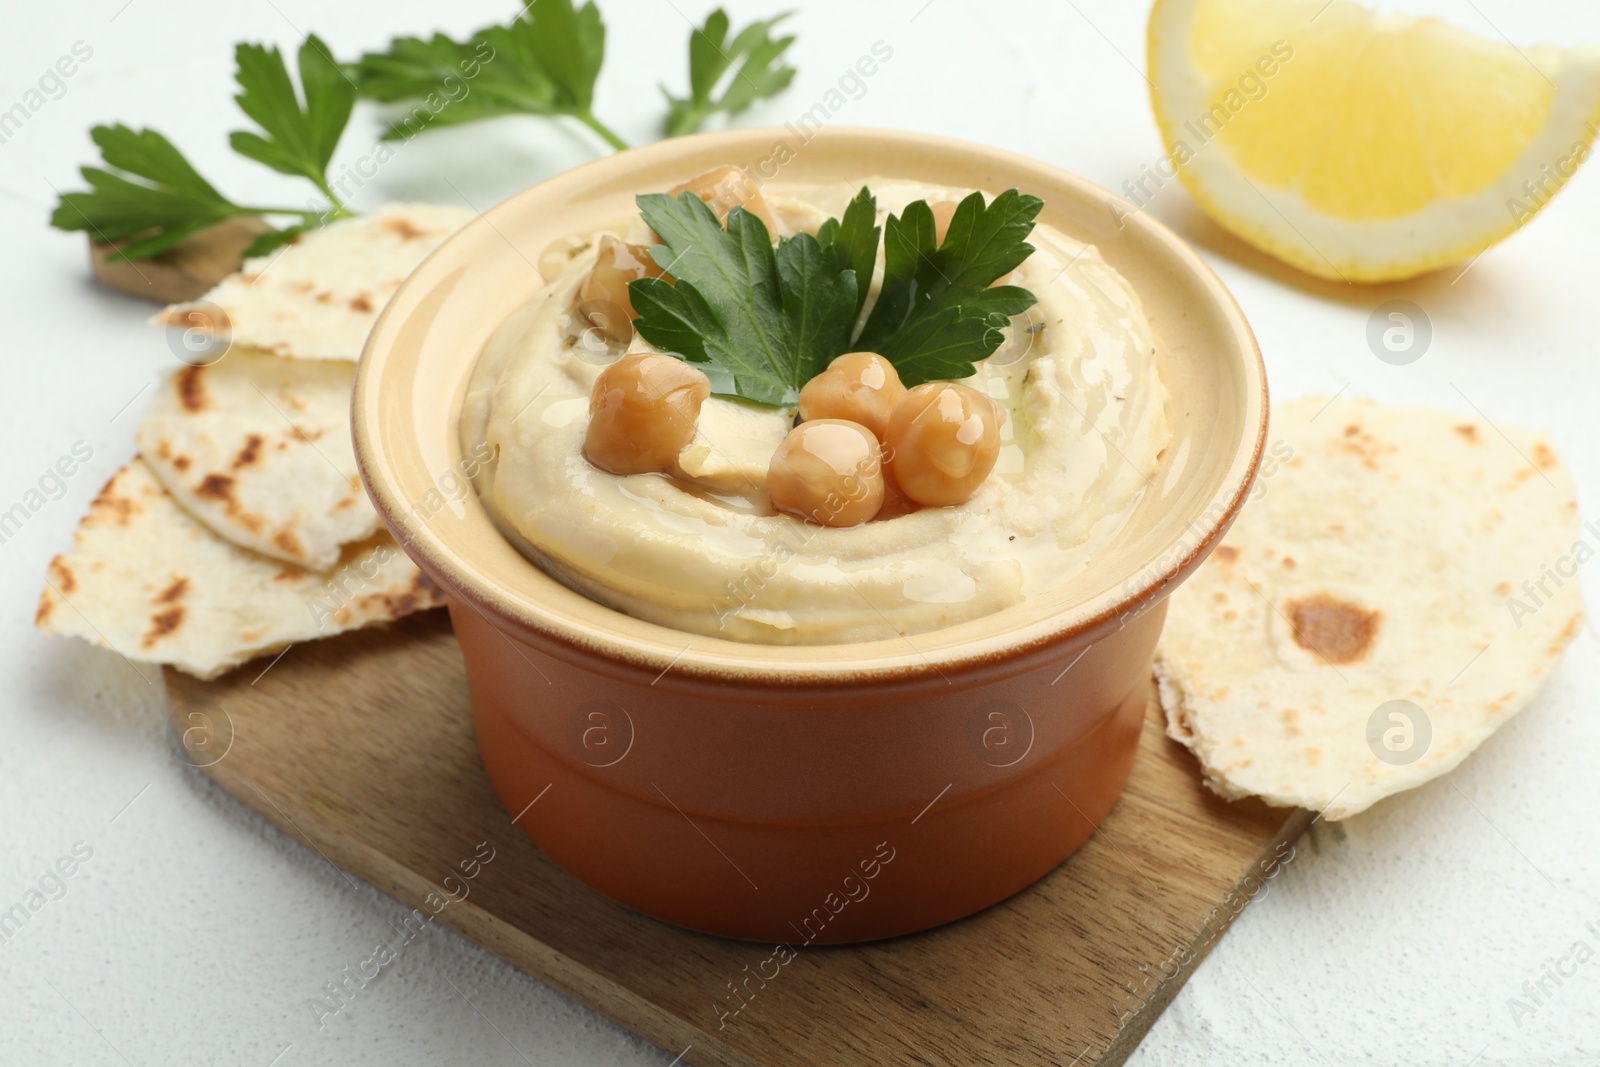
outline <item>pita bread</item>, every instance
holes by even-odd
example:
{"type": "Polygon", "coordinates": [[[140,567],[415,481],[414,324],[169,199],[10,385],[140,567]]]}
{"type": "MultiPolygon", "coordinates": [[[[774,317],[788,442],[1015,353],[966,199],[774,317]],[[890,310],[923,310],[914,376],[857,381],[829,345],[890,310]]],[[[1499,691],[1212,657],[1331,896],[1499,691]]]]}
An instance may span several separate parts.
{"type": "Polygon", "coordinates": [[[242,549],[216,535],[182,509],[138,457],[106,483],[78,528],[72,550],[52,560],[34,622],[45,633],[81,637],[137,661],[170,665],[201,678],[211,678],[254,657],[274,653],[293,644],[388,620],[445,603],[439,592],[384,532],[346,549],[333,572],[319,574],[242,549]]]}
{"type": "Polygon", "coordinates": [[[225,332],[230,343],[298,359],[356,360],[377,318],[399,284],[445,239],[477,215],[472,209],[434,205],[386,205],[369,215],[338,221],[310,232],[271,255],[247,261],[240,272],[225,279],[197,302],[170,306],[154,319],[156,324],[187,328],[198,326],[225,332]]]}
{"type": "Polygon", "coordinates": [[[1213,790],[1229,799],[1256,794],[1272,805],[1305,807],[1339,820],[1451,770],[1529,701],[1580,627],[1584,610],[1575,569],[1600,550],[1600,526],[1579,527],[1574,488],[1548,439],[1542,434],[1426,408],[1382,406],[1365,401],[1306,399],[1274,406],[1269,453],[1251,500],[1215,554],[1173,595],[1157,655],[1157,672],[1170,735],[1194,751],[1213,790]]]}
{"type": "Polygon", "coordinates": [[[219,535],[244,547],[318,571],[335,566],[343,544],[366,539],[379,529],[379,520],[359,481],[348,421],[355,366],[344,362],[283,359],[248,349],[234,349],[213,365],[187,367],[165,380],[143,418],[137,438],[146,463],[180,504],[219,535]]]}

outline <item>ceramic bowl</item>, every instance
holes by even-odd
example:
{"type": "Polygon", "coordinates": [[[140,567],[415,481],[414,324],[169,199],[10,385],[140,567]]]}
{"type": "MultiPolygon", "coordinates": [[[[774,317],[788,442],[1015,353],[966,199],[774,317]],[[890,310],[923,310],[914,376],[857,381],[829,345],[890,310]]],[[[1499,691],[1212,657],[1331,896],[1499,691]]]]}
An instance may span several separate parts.
{"type": "Polygon", "coordinates": [[[1169,594],[1215,546],[1244,500],[1259,461],[1268,419],[1264,374],[1252,333],[1230,294],[1190,248],[1150,217],[1084,180],[1025,157],[927,135],[864,129],[750,129],[672,140],[581,166],[510,197],[443,245],[395,294],[367,343],[354,391],[354,436],[362,474],[386,525],[447,596],[465,662],[482,764],[513,822],[569,873],[625,905],[674,924],[731,937],[800,944],[857,941],[917,931],[966,916],[1023,889],[1071,855],[1109,812],[1125,783],[1145,720],[1152,658],[1169,594]],[[497,327],[542,286],[537,257],[556,239],[601,228],[633,210],[633,199],[725,162],[743,165],[756,179],[819,184],[877,174],[995,192],[1014,186],[1043,198],[1042,221],[1093,244],[1138,290],[1156,334],[1175,436],[1126,528],[1068,585],[997,614],[906,639],[802,647],[747,644],[688,634],[609,610],[552,579],[502,539],[468,484],[456,424],[475,357],[497,327]]]}

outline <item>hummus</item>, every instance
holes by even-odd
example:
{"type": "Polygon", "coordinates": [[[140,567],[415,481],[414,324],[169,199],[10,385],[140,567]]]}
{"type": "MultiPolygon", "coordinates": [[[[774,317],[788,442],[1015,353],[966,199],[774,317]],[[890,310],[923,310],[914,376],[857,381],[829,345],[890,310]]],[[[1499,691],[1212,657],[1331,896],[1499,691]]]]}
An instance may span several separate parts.
{"type": "MultiPolygon", "coordinates": [[[[1037,249],[1010,279],[1035,293],[1039,303],[1013,320],[1004,344],[964,383],[992,397],[1002,417],[1000,460],[973,497],[959,506],[920,509],[847,528],[824,528],[773,510],[763,491],[768,461],[793,424],[794,413],[712,396],[702,407],[695,440],[679,457],[679,475],[613,475],[593,467],[583,455],[590,391],[603,366],[620,355],[573,313],[576,293],[594,261],[596,234],[563,243],[540,259],[547,286],[507,320],[484,349],[469,385],[461,420],[463,453],[495,457],[479,469],[474,486],[498,527],[520,550],[557,579],[606,606],[682,631],[750,642],[808,644],[867,641],[919,633],[993,613],[1073,578],[1124,524],[1155,472],[1170,435],[1151,331],[1135,292],[1091,247],[1041,223],[1028,239],[1037,249]]],[[[863,183],[873,189],[882,216],[916,200],[959,200],[970,191],[885,179],[818,187],[769,185],[762,189],[784,232],[813,231],[825,218],[838,215],[863,183]]],[[[638,218],[612,232],[630,241],[649,239],[638,218]]],[[[650,349],[636,336],[630,350],[650,349]]]]}

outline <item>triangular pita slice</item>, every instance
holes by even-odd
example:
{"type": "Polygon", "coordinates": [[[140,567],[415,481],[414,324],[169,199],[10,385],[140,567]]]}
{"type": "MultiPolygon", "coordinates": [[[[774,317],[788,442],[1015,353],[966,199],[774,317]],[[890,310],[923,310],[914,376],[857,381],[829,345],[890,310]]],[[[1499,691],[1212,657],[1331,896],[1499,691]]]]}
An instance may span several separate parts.
{"type": "Polygon", "coordinates": [[[391,204],[359,217],[338,221],[309,232],[271,255],[247,261],[240,272],[227,277],[197,302],[169,306],[154,320],[157,324],[222,332],[230,345],[252,347],[290,358],[357,360],[377,317],[400,284],[437,246],[477,214],[466,207],[391,204]]]}
{"type": "Polygon", "coordinates": [[[350,437],[349,416],[354,366],[342,361],[292,360],[236,348],[212,365],[187,367],[163,380],[141,423],[138,438],[145,462],[180,503],[215,532],[238,545],[319,571],[336,565],[343,545],[370,537],[380,524],[360,482],[350,437]]]}
{"type": "Polygon", "coordinates": [[[385,532],[348,547],[334,570],[323,575],[245,550],[221,538],[191,516],[164,490],[143,460],[136,458],[106,484],[79,525],[71,550],[52,559],[34,622],[45,633],[80,637],[137,661],[170,665],[201,678],[211,678],[254,657],[275,653],[289,645],[396,618],[445,603],[440,593],[385,532]]]}

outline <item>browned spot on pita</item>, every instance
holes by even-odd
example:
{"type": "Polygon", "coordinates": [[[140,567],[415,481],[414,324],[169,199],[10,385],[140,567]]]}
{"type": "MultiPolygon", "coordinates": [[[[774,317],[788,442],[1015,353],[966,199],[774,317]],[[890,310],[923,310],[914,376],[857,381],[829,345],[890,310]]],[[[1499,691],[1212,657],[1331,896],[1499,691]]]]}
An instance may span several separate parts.
{"type": "Polygon", "coordinates": [[[389,217],[382,220],[380,225],[403,240],[410,240],[430,235],[431,231],[420,229],[407,219],[400,217],[389,217]]]}
{"type": "Polygon", "coordinates": [[[50,617],[55,607],[50,589],[42,590],[36,610],[34,622],[36,627],[41,627],[50,617]]]}
{"type": "Polygon", "coordinates": [[[160,603],[172,603],[182,598],[187,592],[189,583],[187,579],[179,576],[170,586],[157,596],[156,601],[160,603]]]}
{"type": "Polygon", "coordinates": [[[1505,597],[1509,595],[1511,590],[1511,585],[1507,582],[1500,582],[1493,588],[1497,596],[1505,597]]]}
{"type": "Polygon", "coordinates": [[[1224,563],[1232,563],[1240,556],[1240,550],[1234,546],[1222,545],[1215,550],[1215,555],[1224,563]]]}
{"type": "Polygon", "coordinates": [[[127,526],[134,516],[142,513],[142,505],[130,497],[119,495],[116,490],[116,484],[119,475],[115,475],[104,485],[91,504],[91,512],[109,512],[112,521],[121,526],[127,526]]]}
{"type": "Polygon", "coordinates": [[[1284,569],[1295,569],[1297,565],[1295,560],[1292,557],[1286,556],[1283,559],[1281,564],[1284,569]]]}
{"type": "Polygon", "coordinates": [[[394,595],[386,595],[381,599],[385,609],[390,618],[400,618],[417,610],[418,604],[417,598],[413,593],[394,595]]]}
{"type": "Polygon", "coordinates": [[[1363,658],[1369,651],[1380,622],[1380,613],[1366,610],[1325,594],[1315,594],[1288,602],[1285,608],[1296,643],[1333,664],[1349,664],[1363,658]]]}
{"type": "Polygon", "coordinates": [[[1223,620],[1229,622],[1237,620],[1237,613],[1231,609],[1223,612],[1223,620]]]}
{"type": "Polygon", "coordinates": [[[276,532],[273,537],[273,544],[287,554],[298,556],[304,552],[300,543],[291,530],[284,529],[276,532]]]}
{"type": "Polygon", "coordinates": [[[141,640],[141,647],[148,650],[159,640],[175,631],[183,622],[185,610],[182,606],[175,606],[152,616],[149,630],[144,635],[141,640]]]}
{"type": "Polygon", "coordinates": [[[308,281],[301,280],[289,283],[288,287],[293,291],[301,293],[309,293],[314,289],[314,285],[308,281]]]}
{"type": "Polygon", "coordinates": [[[232,492],[234,484],[234,479],[227,475],[213,473],[205,476],[201,483],[193,490],[197,496],[232,503],[233,499],[232,492]]]}
{"type": "Polygon", "coordinates": [[[1322,754],[1321,748],[1313,747],[1307,747],[1305,750],[1306,763],[1310,766],[1316,766],[1320,761],[1322,754]]]}
{"type": "Polygon", "coordinates": [[[1218,603],[1226,603],[1228,599],[1226,593],[1218,591],[1213,594],[1213,599],[1218,603]]]}
{"type": "Polygon", "coordinates": [[[1472,424],[1461,424],[1453,427],[1454,431],[1460,435],[1470,443],[1478,443],[1478,430],[1476,426],[1472,424]]]}
{"type": "Polygon", "coordinates": [[[243,527],[253,533],[259,533],[262,525],[262,519],[258,516],[244,511],[233,495],[235,481],[233,477],[219,473],[213,473],[205,476],[193,491],[197,497],[221,502],[226,513],[243,527]]]}
{"type": "Polygon", "coordinates": [[[356,498],[347,496],[339,501],[333,508],[334,511],[340,511],[347,510],[356,504],[356,498]]]}
{"type": "Polygon", "coordinates": [[[171,453],[169,443],[165,438],[159,441],[155,450],[155,454],[158,458],[167,459],[171,458],[171,453]]]}
{"type": "Polygon", "coordinates": [[[254,463],[259,456],[260,450],[264,442],[262,436],[252,433],[247,436],[245,445],[236,456],[232,465],[233,469],[238,469],[254,463]]]}
{"type": "Polygon", "coordinates": [[[331,302],[333,298],[333,294],[327,290],[316,294],[315,299],[316,302],[325,304],[331,302]]]}
{"type": "Polygon", "coordinates": [[[48,569],[53,582],[63,594],[71,593],[76,589],[76,583],[75,576],[66,563],[63,557],[58,555],[51,560],[48,569]]]}
{"type": "Polygon", "coordinates": [[[1549,646],[1549,654],[1553,656],[1559,655],[1568,643],[1573,639],[1582,623],[1582,615],[1578,614],[1571,617],[1561,632],[1549,646]]]}
{"type": "Polygon", "coordinates": [[[298,580],[304,572],[301,568],[290,565],[282,568],[273,575],[274,581],[289,581],[298,580]]]}
{"type": "Polygon", "coordinates": [[[239,276],[239,280],[246,285],[254,284],[260,276],[258,273],[250,272],[252,273],[244,273],[239,276]]]}
{"type": "Polygon", "coordinates": [[[191,465],[191,458],[181,455],[174,458],[172,461],[173,466],[180,472],[187,471],[191,465]]]}
{"type": "Polygon", "coordinates": [[[1558,465],[1558,461],[1552,450],[1542,442],[1536,442],[1533,448],[1533,460],[1540,470],[1550,470],[1558,465]]]}
{"type": "Polygon", "coordinates": [[[1378,470],[1377,459],[1382,455],[1395,453],[1399,450],[1395,445],[1385,443],[1372,434],[1364,432],[1358,424],[1350,424],[1344,430],[1344,440],[1336,442],[1335,447],[1340,451],[1360,459],[1364,467],[1370,470],[1378,470]]]}
{"type": "Polygon", "coordinates": [[[1293,709],[1284,709],[1280,714],[1280,721],[1284,727],[1286,736],[1291,737],[1300,736],[1302,732],[1298,725],[1298,712],[1293,709]]]}
{"type": "Polygon", "coordinates": [[[362,313],[368,313],[372,311],[373,307],[367,295],[363,293],[358,295],[350,300],[349,305],[352,310],[362,313]]]}
{"type": "Polygon", "coordinates": [[[199,366],[189,366],[178,374],[175,381],[177,391],[182,407],[191,412],[199,412],[205,409],[207,400],[201,377],[205,367],[199,366]]]}

